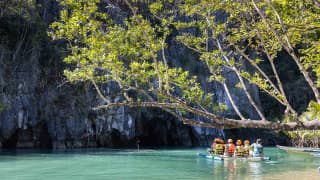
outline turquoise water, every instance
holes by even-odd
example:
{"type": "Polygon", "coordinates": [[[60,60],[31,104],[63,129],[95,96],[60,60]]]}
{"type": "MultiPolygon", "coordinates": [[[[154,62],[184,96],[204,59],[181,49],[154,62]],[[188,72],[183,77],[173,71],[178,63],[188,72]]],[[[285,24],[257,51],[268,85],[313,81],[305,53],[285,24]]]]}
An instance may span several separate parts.
{"type": "Polygon", "coordinates": [[[281,150],[274,148],[265,148],[265,155],[271,157],[272,161],[256,162],[250,162],[242,160],[215,161],[197,157],[196,153],[200,152],[204,153],[206,149],[153,150],[141,150],[138,152],[135,150],[110,150],[106,149],[90,150],[78,150],[55,152],[10,152],[4,152],[0,153],[0,180],[48,180],[59,179],[76,180],[131,179],[156,179],[160,180],[177,179],[266,179],[271,177],[276,174],[295,172],[312,171],[316,171],[318,166],[320,166],[320,157],[300,154],[289,154],[281,150]]]}

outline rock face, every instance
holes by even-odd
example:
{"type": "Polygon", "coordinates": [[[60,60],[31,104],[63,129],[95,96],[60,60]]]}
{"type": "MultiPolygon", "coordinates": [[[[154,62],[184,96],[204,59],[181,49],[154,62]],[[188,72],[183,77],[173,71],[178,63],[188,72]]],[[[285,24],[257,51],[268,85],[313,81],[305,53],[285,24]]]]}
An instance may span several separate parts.
{"type": "MultiPolygon", "coordinates": [[[[91,147],[134,147],[139,143],[141,147],[178,146],[205,146],[211,143],[213,137],[224,136],[223,130],[219,130],[187,126],[158,109],[131,109],[122,107],[102,112],[97,112],[90,110],[101,101],[90,84],[85,83],[73,85],[66,83],[62,72],[64,65],[58,51],[54,50],[55,45],[45,35],[45,27],[41,33],[40,31],[31,27],[26,29],[26,36],[12,41],[8,44],[1,44],[0,49],[0,103],[3,110],[0,113],[0,148],[52,148],[57,149],[91,147]],[[35,37],[40,33],[43,37],[35,37]]],[[[190,71],[198,75],[206,90],[214,93],[216,101],[226,103],[229,107],[227,114],[235,115],[225,93],[220,85],[212,83],[206,84],[207,73],[201,73],[203,68],[193,55],[188,56],[188,50],[172,40],[168,52],[171,64],[194,67],[190,71]]],[[[257,116],[244,94],[241,90],[235,88],[230,91],[243,112],[249,117],[253,118],[257,116]]],[[[57,16],[59,8],[52,0],[42,0],[41,19],[46,23],[50,22],[57,16]]],[[[21,32],[6,27],[11,25],[7,23],[0,26],[0,30],[8,37],[16,36],[20,38],[21,32]]],[[[226,72],[230,87],[234,86],[238,81],[235,75],[230,72],[226,72]]],[[[103,87],[103,93],[110,94],[118,89],[114,85],[108,84],[103,87]]],[[[26,22],[16,17],[1,17],[1,23],[14,20],[26,22]]],[[[252,85],[250,89],[255,95],[255,100],[259,103],[258,89],[252,85]]]]}

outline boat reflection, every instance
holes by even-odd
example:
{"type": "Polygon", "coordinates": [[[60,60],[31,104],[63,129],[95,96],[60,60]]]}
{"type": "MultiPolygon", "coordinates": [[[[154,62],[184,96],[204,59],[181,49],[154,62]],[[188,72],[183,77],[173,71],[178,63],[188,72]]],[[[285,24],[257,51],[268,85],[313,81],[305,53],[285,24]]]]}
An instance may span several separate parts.
{"type": "Polygon", "coordinates": [[[252,180],[260,180],[261,178],[262,173],[263,175],[262,164],[260,164],[264,162],[252,162],[244,160],[236,159],[238,160],[226,160],[221,163],[214,163],[213,167],[213,171],[214,177],[225,177],[222,179],[233,180],[238,180],[236,179],[243,180],[249,179],[252,180]]]}

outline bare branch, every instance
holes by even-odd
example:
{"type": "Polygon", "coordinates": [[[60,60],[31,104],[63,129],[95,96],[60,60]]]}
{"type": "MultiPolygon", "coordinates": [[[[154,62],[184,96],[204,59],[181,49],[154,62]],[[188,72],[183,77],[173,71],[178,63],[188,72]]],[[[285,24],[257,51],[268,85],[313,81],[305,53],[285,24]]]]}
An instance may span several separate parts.
{"type": "Polygon", "coordinates": [[[166,71],[165,74],[165,84],[166,82],[165,87],[166,85],[165,89],[167,94],[170,94],[170,88],[169,79],[168,70],[168,66],[165,54],[165,40],[164,38],[161,42],[162,50],[162,56],[164,63],[166,69],[164,70],[166,71]]]}
{"type": "Polygon", "coordinates": [[[229,88],[228,88],[226,83],[224,81],[222,84],[229,100],[230,100],[230,102],[233,108],[237,114],[241,119],[242,120],[246,119],[244,117],[238,108],[233,100],[233,99],[229,91],[229,88]]]}
{"type": "MultiPolygon", "coordinates": [[[[276,92],[277,94],[281,94],[278,89],[270,79],[265,73],[258,65],[254,60],[247,55],[236,45],[230,42],[229,41],[230,45],[231,45],[235,48],[236,52],[240,55],[246,60],[260,73],[276,92]]],[[[280,103],[285,105],[285,104],[282,100],[277,97],[275,97],[280,103]]],[[[223,37],[226,39],[228,39],[225,36],[223,37]]]]}
{"type": "Polygon", "coordinates": [[[98,94],[102,100],[106,103],[111,103],[111,101],[106,98],[102,93],[100,90],[100,89],[96,83],[93,79],[90,79],[90,80],[94,86],[98,94]]]}
{"type": "MultiPolygon", "coordinates": [[[[278,41],[282,46],[294,60],[296,63],[299,69],[305,78],[309,85],[313,91],[317,102],[320,103],[320,94],[317,88],[309,75],[307,71],[304,67],[295,53],[293,48],[287,35],[284,31],[284,35],[285,39],[287,42],[287,44],[284,43],[279,35],[276,31],[267,20],[267,19],[257,5],[254,0],[252,0],[252,2],[254,6],[255,9],[263,20],[267,26],[268,29],[272,31],[273,35],[274,34],[278,41]]],[[[283,23],[279,15],[273,6],[271,6],[274,12],[277,16],[279,18],[277,18],[281,26],[283,23]]],[[[284,28],[283,25],[282,28],[284,28]]]]}
{"type": "Polygon", "coordinates": [[[292,112],[293,114],[297,114],[295,110],[292,107],[287,99],[286,93],[285,92],[281,81],[278,73],[274,63],[274,59],[271,56],[267,48],[266,47],[264,39],[263,39],[261,34],[259,30],[257,28],[257,33],[258,37],[261,41],[261,44],[263,48],[269,62],[272,68],[273,74],[274,74],[277,81],[277,85],[279,86],[280,91],[284,98],[284,102],[286,105],[288,110],[292,112]]]}
{"type": "MultiPolygon", "coordinates": [[[[223,55],[223,57],[233,71],[235,72],[239,79],[240,83],[242,86],[245,93],[249,100],[249,101],[259,115],[262,120],[266,120],[265,116],[264,115],[257,105],[253,99],[246,86],[244,80],[241,75],[237,68],[233,65],[231,65],[229,58],[227,56],[223,55]]],[[[224,51],[219,40],[218,39],[216,40],[218,47],[218,48],[222,53],[222,55],[224,51]]]]}

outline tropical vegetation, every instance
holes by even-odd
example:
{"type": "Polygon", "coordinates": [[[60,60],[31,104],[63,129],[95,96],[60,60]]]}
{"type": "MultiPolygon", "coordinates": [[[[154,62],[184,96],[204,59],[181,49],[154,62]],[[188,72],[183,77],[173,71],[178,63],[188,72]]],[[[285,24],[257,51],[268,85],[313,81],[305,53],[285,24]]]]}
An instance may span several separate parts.
{"type": "Polygon", "coordinates": [[[95,0],[61,0],[62,9],[60,15],[60,19],[52,23],[48,33],[55,40],[64,40],[68,45],[69,53],[64,60],[70,66],[63,72],[70,82],[88,81],[93,84],[103,103],[93,109],[97,110],[119,106],[140,107],[157,107],[171,114],[186,124],[216,128],[262,128],[278,130],[293,130],[302,129],[309,130],[320,129],[320,95],[319,91],[320,83],[320,7],[316,0],[265,0],[261,1],[253,0],[249,1],[191,0],[182,1],[176,0],[158,0],[152,1],[124,0],[121,7],[115,7],[105,1],[95,0]],[[172,64],[170,58],[167,54],[168,40],[173,38],[198,55],[199,62],[203,65],[203,70],[210,73],[206,83],[219,83],[224,89],[237,116],[232,118],[223,116],[220,112],[225,109],[227,105],[214,103],[212,98],[213,94],[205,91],[197,76],[193,75],[189,70],[172,64]],[[287,61],[294,62],[313,94],[309,107],[301,112],[294,108],[290,101],[290,96],[283,86],[283,81],[279,75],[279,69],[276,65],[276,61],[283,61],[278,57],[282,53],[286,54],[287,61]],[[284,107],[282,114],[283,120],[273,121],[266,117],[263,110],[255,100],[248,87],[253,85],[257,87],[284,107]],[[258,119],[252,120],[242,113],[230,92],[230,88],[239,88],[243,90],[247,98],[258,115],[258,119]],[[106,83],[115,83],[119,88],[117,96],[122,97],[116,101],[104,92],[100,85],[106,83]],[[239,83],[234,87],[229,87],[225,73],[227,69],[236,75],[239,83]],[[121,20],[113,18],[110,12],[121,12],[122,8],[130,11],[121,20]],[[204,117],[199,120],[194,119],[192,115],[204,117]],[[268,66],[271,71],[267,71],[261,66],[268,66]]]}

